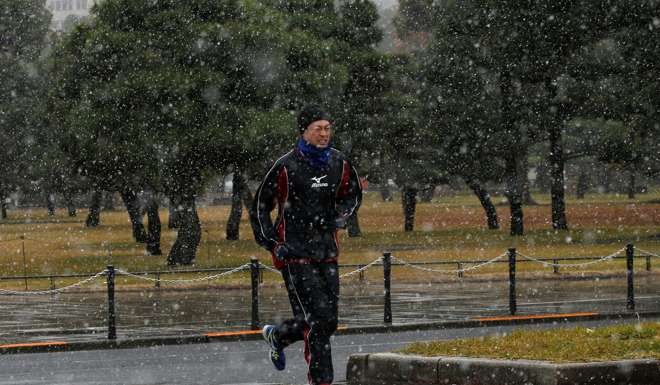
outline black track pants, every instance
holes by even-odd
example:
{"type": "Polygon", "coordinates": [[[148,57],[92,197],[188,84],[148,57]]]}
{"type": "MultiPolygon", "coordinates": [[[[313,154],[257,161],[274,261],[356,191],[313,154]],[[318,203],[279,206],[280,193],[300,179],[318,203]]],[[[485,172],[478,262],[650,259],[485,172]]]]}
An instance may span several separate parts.
{"type": "Polygon", "coordinates": [[[308,376],[310,384],[330,384],[333,380],[333,371],[330,338],[337,328],[338,318],[339,278],[336,263],[312,263],[308,264],[288,264],[282,271],[293,312],[294,318],[286,320],[277,327],[277,336],[283,348],[299,340],[305,340],[305,358],[309,366],[308,376]]]}

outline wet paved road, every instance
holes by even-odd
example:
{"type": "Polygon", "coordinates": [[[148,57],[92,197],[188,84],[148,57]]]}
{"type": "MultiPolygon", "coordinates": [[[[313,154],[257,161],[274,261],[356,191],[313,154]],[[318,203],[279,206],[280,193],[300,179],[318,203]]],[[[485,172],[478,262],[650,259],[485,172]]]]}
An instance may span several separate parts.
{"type": "MultiPolygon", "coordinates": [[[[250,293],[248,289],[162,290],[151,289],[143,291],[121,291],[116,293],[118,338],[172,335],[187,335],[211,331],[248,329],[250,321],[250,293]]],[[[48,340],[65,338],[70,341],[104,339],[106,332],[106,294],[102,290],[97,292],[73,293],[42,297],[0,296],[0,343],[48,340]]],[[[460,281],[400,285],[392,284],[393,323],[463,320],[483,316],[503,315],[508,313],[508,283],[504,281],[483,282],[467,279],[460,281]]],[[[518,314],[563,313],[581,311],[615,312],[624,311],[626,306],[626,278],[619,277],[614,279],[558,280],[522,280],[518,282],[518,314]]],[[[340,324],[350,326],[381,324],[383,319],[383,290],[379,283],[357,283],[352,283],[342,286],[340,306],[340,324]]],[[[262,288],[260,295],[260,320],[268,324],[289,316],[290,312],[284,288],[262,288]]],[[[635,293],[638,311],[660,311],[660,277],[654,274],[635,277],[635,293]]]]}
{"type": "MultiPolygon", "coordinates": [[[[0,356],[0,385],[62,385],[66,384],[89,385],[146,385],[167,384],[190,385],[239,384],[258,384],[273,383],[306,384],[306,369],[302,356],[300,343],[287,349],[287,369],[282,372],[275,371],[267,357],[267,345],[262,341],[243,342],[229,342],[131,349],[7,355],[0,356]]],[[[421,341],[490,335],[510,331],[514,327],[507,326],[408,332],[336,336],[333,340],[333,354],[336,380],[343,381],[346,376],[346,364],[350,354],[389,351],[395,350],[415,341],[421,341]]],[[[595,326],[614,323],[612,321],[578,323],[585,326],[595,326]]],[[[551,324],[523,326],[527,328],[548,328],[558,326],[551,324]]]]}

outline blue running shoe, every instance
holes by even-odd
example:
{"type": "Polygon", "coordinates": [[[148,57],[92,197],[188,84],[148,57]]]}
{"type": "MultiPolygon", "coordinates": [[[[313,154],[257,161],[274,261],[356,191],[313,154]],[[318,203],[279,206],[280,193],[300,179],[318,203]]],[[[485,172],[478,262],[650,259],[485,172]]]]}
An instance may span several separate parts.
{"type": "Polygon", "coordinates": [[[271,360],[273,364],[277,370],[281,371],[285,369],[286,361],[284,352],[279,343],[275,337],[275,326],[271,325],[265,325],[262,330],[262,334],[265,340],[268,344],[270,348],[269,355],[271,360]]]}

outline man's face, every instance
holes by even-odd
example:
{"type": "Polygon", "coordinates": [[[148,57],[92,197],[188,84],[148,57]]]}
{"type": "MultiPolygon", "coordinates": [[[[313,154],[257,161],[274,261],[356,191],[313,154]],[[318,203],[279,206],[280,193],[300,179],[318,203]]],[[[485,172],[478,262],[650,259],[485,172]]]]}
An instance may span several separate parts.
{"type": "Polygon", "coordinates": [[[331,139],[332,133],[332,127],[330,122],[326,120],[319,120],[313,122],[307,127],[303,133],[303,139],[308,143],[318,148],[326,148],[329,144],[331,139]]]}

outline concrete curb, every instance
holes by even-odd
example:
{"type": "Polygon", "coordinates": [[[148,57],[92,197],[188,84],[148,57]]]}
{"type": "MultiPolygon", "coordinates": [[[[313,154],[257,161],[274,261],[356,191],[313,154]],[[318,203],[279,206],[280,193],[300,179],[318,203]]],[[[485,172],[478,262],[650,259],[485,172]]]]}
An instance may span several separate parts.
{"type": "Polygon", "coordinates": [[[347,385],[449,384],[458,385],[598,385],[606,384],[655,385],[660,375],[660,360],[631,360],[589,363],[554,364],[538,361],[518,360],[512,361],[474,358],[448,357],[430,357],[410,356],[388,353],[350,355],[347,367],[347,385]]]}
{"type": "MultiPolygon", "coordinates": [[[[377,333],[392,333],[406,331],[444,329],[475,328],[508,325],[517,325],[551,323],[564,323],[586,321],[621,319],[640,319],[660,316],[659,312],[625,313],[587,313],[553,314],[495,317],[486,317],[463,321],[398,324],[349,327],[341,327],[337,330],[336,335],[343,335],[377,333]]],[[[131,348],[200,343],[259,340],[262,338],[260,329],[229,332],[211,332],[197,335],[123,339],[76,342],[69,342],[65,340],[22,343],[0,345],[0,354],[34,353],[49,352],[131,348]]]]}

